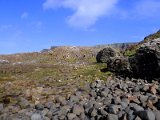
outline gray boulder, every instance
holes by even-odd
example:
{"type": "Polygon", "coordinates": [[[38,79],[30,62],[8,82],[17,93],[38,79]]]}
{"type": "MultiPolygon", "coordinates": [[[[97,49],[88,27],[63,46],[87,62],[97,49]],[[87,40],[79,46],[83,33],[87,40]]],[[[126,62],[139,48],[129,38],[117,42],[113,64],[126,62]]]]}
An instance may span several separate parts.
{"type": "Polygon", "coordinates": [[[107,64],[107,69],[110,71],[120,74],[129,74],[130,72],[130,65],[128,59],[129,58],[121,57],[114,57],[110,59],[107,64]]]}
{"type": "Polygon", "coordinates": [[[110,47],[106,47],[108,48],[105,48],[99,52],[98,53],[96,57],[97,62],[100,63],[107,63],[110,59],[111,57],[115,57],[120,55],[116,50],[110,47]]]}

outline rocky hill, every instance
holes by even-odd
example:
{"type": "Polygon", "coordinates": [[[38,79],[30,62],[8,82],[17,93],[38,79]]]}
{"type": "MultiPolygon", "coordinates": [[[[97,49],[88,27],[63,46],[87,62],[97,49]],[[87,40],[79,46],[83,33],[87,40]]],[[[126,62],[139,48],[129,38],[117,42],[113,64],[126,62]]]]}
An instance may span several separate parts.
{"type": "Polygon", "coordinates": [[[0,120],[160,120],[160,83],[159,85],[160,77],[160,39],[157,31],[156,35],[152,35],[148,37],[142,42],[137,44],[135,52],[132,56],[123,56],[124,49],[129,46],[134,44],[119,44],[103,46],[87,47],[64,46],[56,47],[39,52],[19,54],[9,55],[1,55],[0,58],[0,120]]]}
{"type": "Polygon", "coordinates": [[[151,34],[147,36],[140,42],[136,44],[129,46],[124,53],[124,55],[129,56],[133,55],[140,46],[145,43],[149,42],[154,39],[160,38],[160,30],[155,33],[151,34]]]}

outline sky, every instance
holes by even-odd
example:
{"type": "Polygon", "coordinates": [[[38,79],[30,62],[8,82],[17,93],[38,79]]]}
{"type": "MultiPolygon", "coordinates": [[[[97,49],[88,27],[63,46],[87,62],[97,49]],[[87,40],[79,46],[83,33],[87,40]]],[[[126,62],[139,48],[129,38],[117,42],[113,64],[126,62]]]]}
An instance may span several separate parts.
{"type": "Polygon", "coordinates": [[[160,0],[0,0],[0,54],[8,54],[25,52],[40,51],[51,46],[90,46],[102,44],[118,43],[127,42],[137,42],[143,40],[144,37],[159,30],[160,28],[160,16],[159,12],[160,8],[160,0]]]}

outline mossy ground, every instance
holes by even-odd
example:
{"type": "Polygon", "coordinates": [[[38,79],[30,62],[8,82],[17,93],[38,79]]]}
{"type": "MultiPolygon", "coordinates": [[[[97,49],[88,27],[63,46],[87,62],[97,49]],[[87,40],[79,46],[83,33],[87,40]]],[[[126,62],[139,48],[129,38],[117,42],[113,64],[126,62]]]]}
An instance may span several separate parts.
{"type": "Polygon", "coordinates": [[[106,68],[106,64],[98,64],[96,63],[96,59],[95,57],[91,57],[89,58],[81,59],[69,58],[64,61],[60,63],[56,63],[56,61],[50,58],[44,60],[49,60],[47,61],[20,65],[11,65],[7,67],[0,67],[0,71],[4,71],[5,72],[0,74],[0,102],[4,96],[9,95],[17,95],[21,94],[24,90],[33,88],[39,86],[50,87],[55,88],[55,94],[67,94],[71,93],[74,89],[75,88],[83,87],[84,86],[86,82],[90,82],[98,79],[103,80],[107,80],[107,77],[112,74],[109,72],[101,72],[101,68],[102,69],[106,68]],[[7,87],[6,84],[8,84],[9,81],[11,83],[11,87],[7,87]]]}

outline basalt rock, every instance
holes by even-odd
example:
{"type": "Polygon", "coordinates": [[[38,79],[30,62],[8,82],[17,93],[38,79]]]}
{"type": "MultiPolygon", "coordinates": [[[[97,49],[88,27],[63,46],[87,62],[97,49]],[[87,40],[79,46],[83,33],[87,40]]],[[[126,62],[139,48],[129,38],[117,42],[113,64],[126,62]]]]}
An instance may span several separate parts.
{"type": "Polygon", "coordinates": [[[110,47],[106,47],[108,48],[105,48],[99,52],[98,53],[96,57],[97,62],[100,63],[108,63],[108,60],[109,62],[111,57],[115,57],[120,55],[116,50],[110,47]]]}
{"type": "Polygon", "coordinates": [[[134,76],[147,79],[151,79],[160,77],[160,47],[160,38],[153,40],[147,43],[142,44],[140,48],[137,50],[135,55],[129,58],[129,62],[134,75],[134,76]]]}
{"type": "Polygon", "coordinates": [[[129,75],[131,73],[130,69],[130,65],[128,59],[129,58],[121,57],[113,57],[112,59],[111,57],[107,64],[107,68],[108,70],[116,73],[120,75],[129,75]]]}

